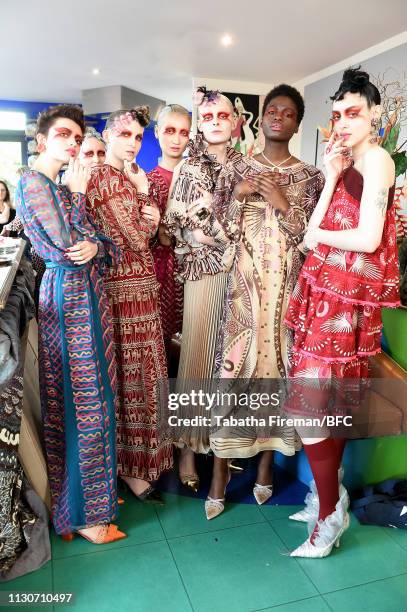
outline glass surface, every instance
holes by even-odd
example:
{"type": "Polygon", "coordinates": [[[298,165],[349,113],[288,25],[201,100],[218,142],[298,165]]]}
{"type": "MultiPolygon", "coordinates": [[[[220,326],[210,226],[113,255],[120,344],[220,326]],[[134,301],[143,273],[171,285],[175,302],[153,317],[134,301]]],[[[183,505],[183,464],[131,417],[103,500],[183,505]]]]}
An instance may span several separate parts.
{"type": "Polygon", "coordinates": [[[7,181],[10,191],[12,197],[13,195],[14,189],[18,181],[18,170],[22,165],[22,146],[20,142],[0,141],[0,179],[7,181]]]}

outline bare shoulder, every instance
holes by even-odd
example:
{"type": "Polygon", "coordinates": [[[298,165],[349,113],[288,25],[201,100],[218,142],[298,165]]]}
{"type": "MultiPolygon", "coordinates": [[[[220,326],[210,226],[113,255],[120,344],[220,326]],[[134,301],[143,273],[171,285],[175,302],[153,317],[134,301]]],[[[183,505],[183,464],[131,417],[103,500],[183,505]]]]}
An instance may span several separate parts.
{"type": "Polygon", "coordinates": [[[393,160],[388,152],[381,146],[376,146],[378,147],[373,147],[366,152],[364,156],[363,163],[364,167],[372,165],[376,167],[378,166],[383,167],[394,170],[394,164],[393,160]]]}
{"type": "Polygon", "coordinates": [[[364,155],[363,160],[362,175],[367,176],[378,175],[384,178],[385,177],[388,179],[389,185],[393,184],[395,177],[395,167],[394,162],[389,153],[383,148],[379,146],[370,148],[364,155]]]}

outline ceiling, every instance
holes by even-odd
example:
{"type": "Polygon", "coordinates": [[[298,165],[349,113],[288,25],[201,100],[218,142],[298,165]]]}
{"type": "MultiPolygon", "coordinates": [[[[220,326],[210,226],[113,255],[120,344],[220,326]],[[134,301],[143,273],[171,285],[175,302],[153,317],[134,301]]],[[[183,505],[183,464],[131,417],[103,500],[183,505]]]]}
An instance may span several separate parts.
{"type": "Polygon", "coordinates": [[[0,99],[80,102],[82,89],[112,85],[123,85],[156,97],[190,106],[192,78],[199,77],[260,82],[274,84],[281,81],[294,82],[395,35],[407,29],[407,0],[343,0],[337,2],[322,0],[179,0],[92,0],[2,0],[0,13],[2,37],[0,99]],[[233,46],[224,49],[218,40],[226,31],[236,40],[233,46]],[[101,73],[95,77],[91,70],[97,66],[101,73]]]}

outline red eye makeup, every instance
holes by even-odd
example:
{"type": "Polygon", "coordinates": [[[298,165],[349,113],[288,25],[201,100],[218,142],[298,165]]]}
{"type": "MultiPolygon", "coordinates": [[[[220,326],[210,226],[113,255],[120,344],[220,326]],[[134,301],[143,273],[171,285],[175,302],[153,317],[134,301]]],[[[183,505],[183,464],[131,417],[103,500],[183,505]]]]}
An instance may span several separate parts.
{"type": "Polygon", "coordinates": [[[268,116],[269,115],[277,115],[280,108],[280,111],[283,116],[288,119],[296,119],[297,117],[297,113],[292,108],[288,108],[280,107],[278,108],[274,106],[271,106],[267,111],[268,116]]]}
{"type": "Polygon", "coordinates": [[[347,109],[346,109],[345,113],[347,117],[355,118],[360,115],[361,107],[352,107],[347,109]]]}
{"type": "Polygon", "coordinates": [[[55,127],[54,129],[56,134],[54,135],[64,137],[68,137],[72,134],[72,130],[68,129],[70,128],[60,127],[55,127]]]}
{"type": "MultiPolygon", "coordinates": [[[[216,114],[216,118],[219,120],[228,120],[232,114],[227,112],[222,111],[216,114]]],[[[209,122],[213,120],[214,118],[214,114],[212,113],[207,113],[202,115],[202,120],[205,122],[209,122]]]]}
{"type": "MultiPolygon", "coordinates": [[[[357,118],[360,114],[362,107],[360,106],[355,106],[347,108],[343,111],[343,115],[352,119],[357,118]]],[[[337,111],[333,111],[332,114],[332,121],[334,122],[338,122],[341,117],[341,112],[337,111]]]]}
{"type": "MultiPolygon", "coordinates": [[[[59,137],[67,139],[68,138],[73,134],[72,130],[68,128],[64,127],[56,127],[54,128],[55,132],[55,137],[59,137]]],[[[75,141],[77,145],[81,145],[84,138],[80,135],[75,135],[75,141]]]]}

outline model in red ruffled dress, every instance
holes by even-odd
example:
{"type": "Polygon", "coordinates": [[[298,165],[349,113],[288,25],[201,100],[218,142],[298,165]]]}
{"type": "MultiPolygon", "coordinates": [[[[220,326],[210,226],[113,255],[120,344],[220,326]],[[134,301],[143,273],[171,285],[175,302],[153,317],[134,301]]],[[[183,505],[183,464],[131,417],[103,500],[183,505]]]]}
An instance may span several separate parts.
{"type": "MultiPolygon", "coordinates": [[[[388,202],[382,240],[374,253],[348,251],[320,243],[308,254],[287,310],[285,323],[296,331],[290,373],[290,377],[355,378],[368,376],[368,357],[381,351],[381,308],[399,306],[399,273],[396,244],[395,211],[392,205],[394,188],[390,188],[388,195],[388,202]]],[[[363,189],[363,177],[352,164],[341,174],[327,212],[320,226],[322,230],[339,231],[358,227],[360,205],[363,189]]]]}
{"type": "MultiPolygon", "coordinates": [[[[381,110],[379,90],[370,82],[368,73],[349,68],[344,74],[342,83],[333,97],[333,118],[334,131],[325,151],[326,183],[304,238],[304,246],[310,250],[289,303],[285,322],[295,333],[289,376],[291,380],[287,410],[298,415],[322,417],[331,413],[352,412],[361,382],[368,377],[368,357],[381,351],[381,307],[396,307],[399,303],[399,285],[395,222],[393,202],[395,173],[393,161],[388,153],[376,143],[381,110]]],[[[340,537],[349,525],[349,499],[346,490],[338,480],[345,440],[336,437],[321,423],[313,439],[305,429],[298,428],[314,477],[305,510],[289,518],[310,522],[310,536],[291,556],[322,557],[329,555],[334,545],[338,546],[340,537]]]]}

